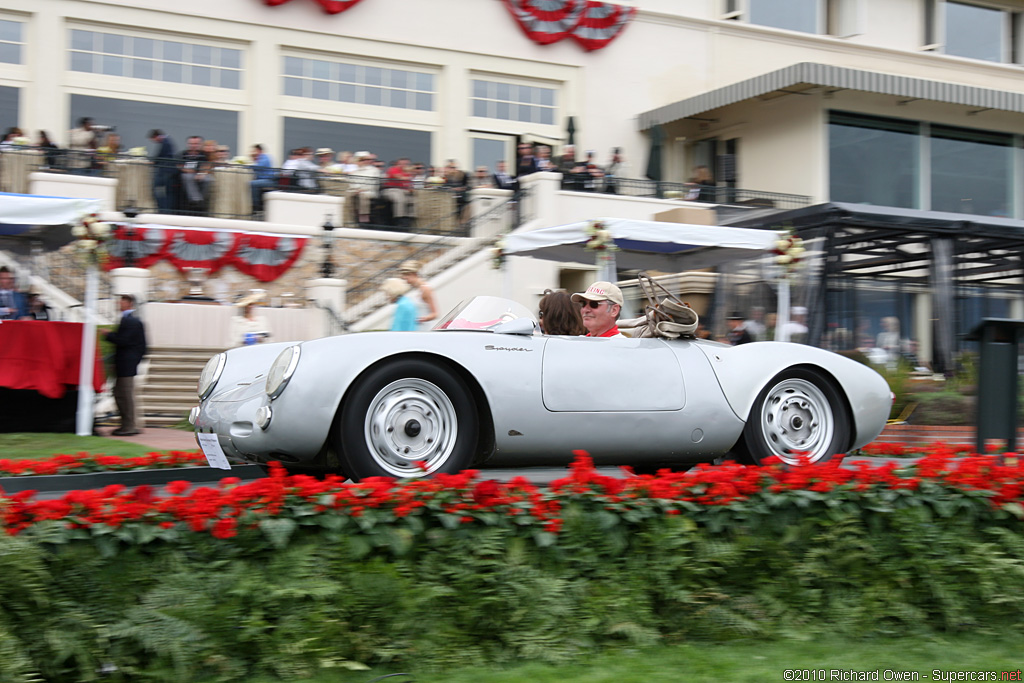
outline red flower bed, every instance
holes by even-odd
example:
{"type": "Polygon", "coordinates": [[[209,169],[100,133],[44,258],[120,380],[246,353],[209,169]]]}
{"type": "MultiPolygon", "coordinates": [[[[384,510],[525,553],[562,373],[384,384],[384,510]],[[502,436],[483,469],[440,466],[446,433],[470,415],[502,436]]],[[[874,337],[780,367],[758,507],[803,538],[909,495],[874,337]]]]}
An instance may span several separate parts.
{"type": "Polygon", "coordinates": [[[561,531],[563,506],[574,501],[589,501],[625,515],[700,514],[715,508],[776,501],[782,495],[799,490],[804,502],[863,501],[866,496],[890,503],[901,491],[914,492],[941,505],[952,491],[1009,514],[1023,517],[1024,465],[1016,457],[971,455],[954,458],[955,450],[937,446],[916,464],[905,466],[889,463],[876,467],[865,460],[843,468],[839,459],[815,467],[787,468],[776,462],[763,467],[701,465],[689,472],[615,478],[596,472],[588,455],[579,451],[568,475],[541,489],[520,476],[506,483],[478,479],[479,472],[471,469],[458,474],[440,474],[428,479],[398,481],[388,478],[370,478],[356,484],[331,475],[323,480],[301,475],[289,476],[280,467],[273,467],[270,477],[243,484],[235,476],[222,479],[218,487],[193,487],[189,482],[175,481],[165,487],[166,496],[158,497],[148,485],[129,490],[119,484],[99,490],[75,491],[58,500],[35,500],[32,490],[0,499],[0,523],[8,535],[16,535],[36,524],[58,522],[64,530],[105,534],[129,524],[206,533],[226,539],[274,520],[288,520],[290,530],[299,524],[335,527],[351,522],[364,532],[379,524],[401,523],[416,515],[451,529],[469,523],[531,525],[552,535],[561,531]]]}
{"type": "Polygon", "coordinates": [[[200,451],[171,451],[167,452],[153,452],[137,457],[122,457],[82,452],[75,454],[60,454],[49,458],[36,460],[25,460],[0,459],[0,477],[14,477],[38,475],[74,474],[106,471],[124,471],[138,469],[158,469],[205,465],[207,461],[200,451]]]}

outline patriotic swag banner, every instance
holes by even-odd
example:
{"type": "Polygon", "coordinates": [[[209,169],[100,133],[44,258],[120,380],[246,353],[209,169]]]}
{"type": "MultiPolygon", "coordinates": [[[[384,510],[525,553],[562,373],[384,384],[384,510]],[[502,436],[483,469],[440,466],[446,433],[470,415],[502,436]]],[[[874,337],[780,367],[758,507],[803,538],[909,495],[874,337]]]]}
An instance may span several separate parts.
{"type": "MultiPolygon", "coordinates": [[[[525,34],[533,41],[543,45],[555,43],[565,38],[571,38],[589,51],[598,50],[608,45],[623,29],[636,13],[636,8],[594,0],[502,0],[525,34]]],[[[336,14],[342,12],[357,4],[361,0],[315,0],[327,13],[336,14]]],[[[263,0],[268,6],[280,6],[291,0],[263,0]]]]}
{"type": "Polygon", "coordinates": [[[189,268],[205,268],[212,274],[229,265],[262,282],[269,282],[278,278],[296,262],[309,238],[304,236],[286,236],[232,231],[138,226],[130,231],[122,224],[114,229],[112,238],[107,244],[109,257],[104,266],[105,270],[122,267],[130,250],[136,267],[147,268],[162,260],[168,261],[183,273],[189,268]]]}
{"type": "Polygon", "coordinates": [[[504,0],[506,6],[529,38],[540,44],[551,44],[569,36],[589,51],[600,49],[606,46],[617,36],[636,13],[636,8],[592,0],[504,0]]]}

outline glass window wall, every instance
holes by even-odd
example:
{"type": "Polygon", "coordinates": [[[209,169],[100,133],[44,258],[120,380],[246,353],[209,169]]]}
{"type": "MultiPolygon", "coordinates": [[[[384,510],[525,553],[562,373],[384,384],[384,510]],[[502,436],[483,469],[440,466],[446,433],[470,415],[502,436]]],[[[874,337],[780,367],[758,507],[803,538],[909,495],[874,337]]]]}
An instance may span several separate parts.
{"type": "Polygon", "coordinates": [[[944,3],[946,33],[944,51],[948,54],[989,61],[1002,62],[1007,60],[1009,51],[1007,48],[1010,14],[1002,10],[965,3],[948,1],[944,3]]]}
{"type": "Polygon", "coordinates": [[[786,29],[808,33],[821,33],[823,24],[823,0],[749,0],[749,23],[776,28],[786,29]]]}
{"type": "Polygon", "coordinates": [[[425,111],[434,111],[435,84],[433,74],[342,62],[286,56],[284,60],[283,95],[425,111]]]}
{"type": "Polygon", "coordinates": [[[931,174],[931,210],[1003,217],[1013,217],[1013,141],[1010,135],[932,125],[930,140],[931,174]]]}
{"type": "Polygon", "coordinates": [[[919,209],[918,189],[919,185],[920,126],[917,122],[832,112],[830,116],[829,143],[830,200],[835,201],[919,209]]]}
{"type": "Polygon", "coordinates": [[[555,123],[556,89],[537,86],[518,85],[474,78],[471,85],[471,115],[486,118],[550,125],[555,123]]]}
{"type": "Polygon", "coordinates": [[[0,63],[21,64],[23,59],[22,55],[24,42],[23,33],[23,22],[7,20],[0,20],[0,63]]]}
{"type": "Polygon", "coordinates": [[[233,89],[241,89],[241,50],[237,49],[130,36],[112,33],[71,28],[70,37],[69,64],[71,71],[233,89]]]}

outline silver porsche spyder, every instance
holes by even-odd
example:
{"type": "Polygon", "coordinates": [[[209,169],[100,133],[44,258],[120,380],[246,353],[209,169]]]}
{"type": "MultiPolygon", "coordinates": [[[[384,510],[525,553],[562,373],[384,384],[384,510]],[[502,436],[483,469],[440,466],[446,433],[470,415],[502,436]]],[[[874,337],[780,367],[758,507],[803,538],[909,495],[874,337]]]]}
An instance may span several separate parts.
{"type": "Polygon", "coordinates": [[[483,466],[565,465],[575,449],[587,450],[598,464],[630,465],[642,473],[664,467],[682,469],[729,454],[754,465],[773,455],[790,464],[821,462],[872,441],[881,432],[891,409],[891,393],[884,379],[869,367],[836,354],[804,345],[768,342],[731,346],[698,339],[543,337],[530,310],[509,300],[484,296],[465,301],[426,332],[364,332],[303,342],[246,346],[215,355],[203,369],[198,388],[200,402],[189,417],[198,435],[212,434],[228,459],[259,464],[278,460],[291,472],[335,472],[356,480],[372,476],[416,477],[483,466]]]}

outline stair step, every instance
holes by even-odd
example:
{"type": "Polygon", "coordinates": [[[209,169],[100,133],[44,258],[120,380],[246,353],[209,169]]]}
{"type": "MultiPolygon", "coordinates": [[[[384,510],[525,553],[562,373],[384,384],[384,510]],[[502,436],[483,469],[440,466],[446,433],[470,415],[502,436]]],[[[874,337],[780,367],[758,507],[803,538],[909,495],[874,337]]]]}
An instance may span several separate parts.
{"type": "Polygon", "coordinates": [[[180,404],[163,402],[157,403],[147,402],[143,401],[142,404],[144,413],[156,415],[161,414],[176,415],[180,414],[184,416],[187,416],[192,406],[198,405],[198,401],[194,401],[189,405],[182,403],[180,404]]]}
{"type": "Polygon", "coordinates": [[[159,382],[147,382],[144,387],[144,390],[151,393],[164,392],[178,393],[183,392],[189,392],[194,395],[197,387],[195,381],[173,381],[169,378],[161,377],[159,382]]]}
{"type": "Polygon", "coordinates": [[[195,391],[189,392],[153,392],[145,389],[138,394],[145,403],[161,403],[176,404],[190,401],[193,405],[198,404],[199,399],[195,391]]]}

